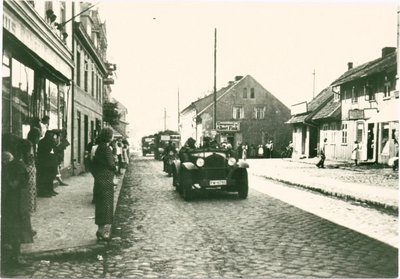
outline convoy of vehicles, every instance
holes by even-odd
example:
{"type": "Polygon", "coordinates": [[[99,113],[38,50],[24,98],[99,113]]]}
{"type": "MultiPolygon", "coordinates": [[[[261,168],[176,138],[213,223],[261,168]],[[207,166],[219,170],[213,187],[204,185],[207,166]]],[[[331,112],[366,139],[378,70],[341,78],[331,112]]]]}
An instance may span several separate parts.
{"type": "Polygon", "coordinates": [[[146,136],[142,138],[142,152],[143,156],[146,156],[148,154],[154,154],[155,141],[155,137],[153,136],[146,136]]]}
{"type": "Polygon", "coordinates": [[[164,153],[164,151],[166,147],[170,141],[171,141],[179,151],[180,146],[180,143],[181,139],[179,133],[170,130],[166,130],[158,133],[154,135],[155,139],[155,143],[154,158],[157,160],[162,160],[164,153]]]}

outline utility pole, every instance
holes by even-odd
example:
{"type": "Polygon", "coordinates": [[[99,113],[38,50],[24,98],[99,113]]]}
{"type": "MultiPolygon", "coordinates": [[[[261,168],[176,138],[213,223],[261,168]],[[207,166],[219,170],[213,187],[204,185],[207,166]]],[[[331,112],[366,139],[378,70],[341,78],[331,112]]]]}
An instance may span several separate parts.
{"type": "Polygon", "coordinates": [[[180,132],[180,102],[179,87],[178,89],[177,95],[178,109],[178,119],[177,117],[178,121],[178,128],[177,130],[179,134],[180,132]]]}
{"type": "Polygon", "coordinates": [[[399,79],[400,75],[400,37],[400,5],[398,5],[397,16],[397,47],[396,52],[397,50],[396,57],[397,70],[396,79],[396,90],[399,91],[400,89],[400,83],[399,79]]]}
{"type": "Polygon", "coordinates": [[[315,74],[315,70],[314,68],[312,75],[313,73],[313,100],[315,96],[315,78],[316,72],[315,74]]]}
{"type": "Polygon", "coordinates": [[[164,132],[166,129],[166,109],[164,106],[164,132]]]}
{"type": "Polygon", "coordinates": [[[214,42],[214,95],[213,93],[214,101],[214,106],[213,129],[216,130],[216,119],[217,113],[216,96],[216,56],[217,38],[217,30],[215,27],[214,42]]]}

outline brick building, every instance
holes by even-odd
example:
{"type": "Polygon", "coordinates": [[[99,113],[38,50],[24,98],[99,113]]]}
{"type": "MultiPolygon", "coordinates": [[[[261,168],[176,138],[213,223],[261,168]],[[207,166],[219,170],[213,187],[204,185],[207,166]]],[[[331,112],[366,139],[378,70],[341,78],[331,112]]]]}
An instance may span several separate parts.
{"type": "Polygon", "coordinates": [[[192,103],[182,111],[180,116],[181,122],[181,135],[183,142],[189,137],[194,137],[199,144],[205,136],[209,136],[213,137],[216,132],[217,138],[220,142],[229,142],[236,148],[240,143],[255,144],[253,145],[265,144],[268,139],[274,142],[276,151],[282,150],[288,143],[290,139],[290,127],[283,124],[290,118],[290,110],[251,76],[246,76],[236,76],[234,81],[230,81],[227,86],[217,91],[217,100],[216,104],[217,110],[217,126],[215,132],[213,128],[213,118],[214,112],[213,93],[192,103]]]}

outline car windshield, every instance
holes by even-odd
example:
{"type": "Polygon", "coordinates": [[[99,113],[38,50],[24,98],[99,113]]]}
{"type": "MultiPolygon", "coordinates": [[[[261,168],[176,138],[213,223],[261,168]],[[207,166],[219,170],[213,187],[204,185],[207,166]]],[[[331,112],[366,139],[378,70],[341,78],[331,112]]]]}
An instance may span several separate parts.
{"type": "Polygon", "coordinates": [[[222,149],[212,148],[198,148],[189,151],[190,155],[190,156],[197,157],[206,158],[212,155],[216,154],[221,156],[225,158],[227,157],[226,150],[222,149]]]}

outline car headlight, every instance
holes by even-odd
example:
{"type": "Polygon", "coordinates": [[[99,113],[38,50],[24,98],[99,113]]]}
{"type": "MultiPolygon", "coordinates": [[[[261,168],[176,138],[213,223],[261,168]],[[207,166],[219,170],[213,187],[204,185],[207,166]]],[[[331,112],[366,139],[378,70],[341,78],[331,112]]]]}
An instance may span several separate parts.
{"type": "Polygon", "coordinates": [[[231,156],[228,160],[228,165],[231,166],[235,165],[236,163],[236,159],[232,157],[231,156]]]}
{"type": "Polygon", "coordinates": [[[204,159],[202,158],[198,158],[196,162],[196,165],[199,167],[203,167],[204,165],[204,159]]]}

